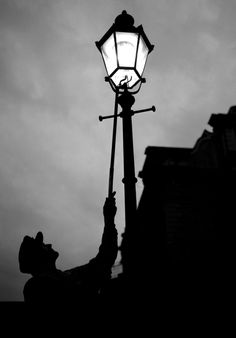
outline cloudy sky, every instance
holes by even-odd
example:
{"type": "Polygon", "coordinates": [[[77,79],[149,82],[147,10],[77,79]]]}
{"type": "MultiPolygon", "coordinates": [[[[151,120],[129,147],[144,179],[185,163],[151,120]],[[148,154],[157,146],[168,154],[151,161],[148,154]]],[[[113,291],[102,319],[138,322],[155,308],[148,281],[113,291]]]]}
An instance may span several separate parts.
{"type": "MultiPolygon", "coordinates": [[[[0,0],[0,300],[22,300],[22,289],[29,276],[19,273],[17,258],[19,247],[24,235],[34,236],[38,230],[43,231],[46,242],[52,243],[54,248],[60,252],[57,265],[61,270],[85,263],[97,253],[103,229],[102,207],[107,193],[112,126],[112,121],[98,122],[98,116],[113,113],[114,94],[104,79],[105,73],[101,57],[94,43],[106,32],[118,14],[125,9],[134,17],[136,25],[142,24],[155,49],[150,55],[145,72],[146,81],[136,98],[135,108],[140,109],[155,105],[158,111],[137,115],[133,123],[136,166],[137,173],[141,170],[145,159],[144,151],[147,146],[167,146],[192,147],[204,129],[209,129],[207,123],[212,113],[226,113],[231,105],[235,105],[236,79],[236,0],[36,0],[0,0]]],[[[123,173],[121,121],[119,121],[117,137],[117,152],[114,188],[117,192],[117,228],[120,236],[124,230],[123,173]]],[[[139,198],[143,187],[140,179],[137,185],[137,193],[139,198]]]]}

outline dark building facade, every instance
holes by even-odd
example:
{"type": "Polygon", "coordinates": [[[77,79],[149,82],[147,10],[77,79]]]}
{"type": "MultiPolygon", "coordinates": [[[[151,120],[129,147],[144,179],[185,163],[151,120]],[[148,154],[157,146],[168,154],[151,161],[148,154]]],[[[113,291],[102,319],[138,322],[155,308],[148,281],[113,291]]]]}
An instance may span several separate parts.
{"type": "Polygon", "coordinates": [[[143,168],[139,175],[143,180],[144,188],[137,211],[138,256],[139,275],[143,276],[141,284],[152,290],[157,298],[174,303],[175,300],[193,303],[208,302],[212,305],[232,296],[232,292],[234,283],[236,206],[235,200],[236,182],[236,107],[231,107],[227,114],[213,114],[208,123],[212,128],[212,132],[205,130],[193,148],[148,147],[145,152],[146,156],[143,168]]]}
{"type": "Polygon", "coordinates": [[[135,309],[136,313],[151,313],[152,318],[173,318],[192,313],[196,316],[203,312],[207,315],[228,309],[231,302],[234,307],[233,297],[235,285],[234,269],[235,265],[235,242],[236,208],[235,198],[236,184],[236,107],[231,107],[227,114],[213,114],[210,118],[208,123],[212,128],[212,132],[205,130],[192,148],[148,147],[145,152],[146,158],[139,176],[143,181],[144,188],[139,202],[133,228],[134,232],[129,248],[134,258],[132,269],[129,274],[121,273],[108,284],[104,291],[104,299],[109,305],[112,299],[117,307],[128,314],[135,309]]]}

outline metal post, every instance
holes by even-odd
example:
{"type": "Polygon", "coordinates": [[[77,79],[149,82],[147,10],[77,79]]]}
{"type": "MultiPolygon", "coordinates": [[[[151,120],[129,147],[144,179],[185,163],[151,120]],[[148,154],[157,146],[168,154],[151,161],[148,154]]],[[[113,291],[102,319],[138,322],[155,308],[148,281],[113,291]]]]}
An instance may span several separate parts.
{"type": "Polygon", "coordinates": [[[127,91],[126,91],[118,97],[118,104],[122,107],[122,111],[120,115],[123,120],[123,145],[124,167],[124,178],[123,178],[125,198],[125,229],[121,246],[121,261],[123,268],[125,274],[130,274],[132,269],[133,261],[133,257],[135,256],[134,247],[135,220],[136,214],[136,189],[135,185],[137,181],[135,174],[134,153],[133,142],[132,121],[132,117],[133,113],[131,108],[135,101],[134,96],[127,91]]]}
{"type": "Polygon", "coordinates": [[[153,105],[151,108],[134,111],[131,108],[135,101],[133,94],[128,91],[126,82],[122,87],[122,93],[116,91],[114,115],[103,116],[99,116],[99,120],[102,121],[106,119],[114,118],[112,142],[110,167],[109,176],[109,181],[108,196],[112,196],[113,186],[114,167],[115,153],[116,137],[117,121],[117,117],[121,117],[123,121],[123,138],[124,176],[123,180],[124,185],[125,205],[125,230],[122,236],[122,242],[120,247],[121,255],[121,263],[123,267],[123,275],[128,276],[134,276],[136,267],[135,263],[140,239],[136,225],[136,211],[137,207],[136,196],[136,189],[135,185],[137,181],[135,174],[134,149],[133,144],[132,117],[133,115],[149,111],[155,111],[155,107],[153,105]],[[118,103],[122,109],[121,113],[118,114],[118,103]]]}

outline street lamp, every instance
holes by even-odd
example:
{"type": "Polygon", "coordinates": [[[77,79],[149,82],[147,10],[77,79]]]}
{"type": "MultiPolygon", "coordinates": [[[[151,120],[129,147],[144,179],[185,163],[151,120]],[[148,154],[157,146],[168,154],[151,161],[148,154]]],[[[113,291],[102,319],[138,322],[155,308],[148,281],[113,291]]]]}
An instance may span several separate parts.
{"type": "Polygon", "coordinates": [[[149,53],[153,50],[154,46],[149,41],[143,29],[142,25],[134,28],[134,18],[125,11],[124,10],[121,15],[116,18],[114,23],[101,39],[96,44],[100,52],[101,52],[106,69],[108,75],[106,79],[110,84],[115,92],[121,90],[122,83],[126,83],[128,88],[131,89],[145,81],[142,77],[147,59],[149,53]]]}
{"type": "Polygon", "coordinates": [[[149,41],[144,31],[142,26],[134,27],[134,18],[124,10],[116,19],[114,23],[101,39],[96,44],[102,56],[107,73],[105,79],[110,85],[115,94],[115,102],[114,115],[104,116],[99,116],[100,121],[109,118],[114,118],[112,142],[109,181],[108,196],[112,196],[113,186],[114,167],[117,121],[117,117],[121,117],[123,121],[123,145],[124,167],[124,177],[122,181],[124,183],[125,203],[125,229],[121,246],[121,261],[124,273],[129,274],[132,269],[134,254],[135,222],[136,212],[136,190],[135,185],[137,180],[135,176],[134,153],[133,144],[132,115],[150,110],[155,111],[155,107],[134,111],[131,108],[135,101],[134,94],[138,93],[142,85],[145,81],[143,74],[148,55],[152,51],[154,47],[149,41]],[[118,115],[118,103],[123,110],[118,115]]]}

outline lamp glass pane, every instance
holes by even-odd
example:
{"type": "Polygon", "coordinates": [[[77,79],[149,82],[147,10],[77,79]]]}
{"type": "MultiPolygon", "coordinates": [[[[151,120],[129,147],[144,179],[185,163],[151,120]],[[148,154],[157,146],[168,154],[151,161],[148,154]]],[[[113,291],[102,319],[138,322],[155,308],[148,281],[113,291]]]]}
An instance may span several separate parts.
{"type": "Polygon", "coordinates": [[[117,49],[118,57],[118,62],[120,67],[134,67],[135,63],[136,53],[137,48],[138,34],[136,33],[120,32],[116,32],[117,49]]]}
{"type": "Polygon", "coordinates": [[[127,83],[127,87],[130,88],[140,80],[135,71],[131,69],[118,69],[115,73],[111,78],[112,80],[116,86],[117,87],[121,84],[127,83]]]}
{"type": "Polygon", "coordinates": [[[110,75],[117,67],[117,59],[115,46],[114,35],[112,34],[105,42],[102,46],[101,49],[102,55],[104,60],[108,75],[110,75]]]}
{"type": "Polygon", "coordinates": [[[149,52],[148,48],[143,39],[141,35],[140,38],[138,50],[137,61],[136,68],[140,75],[141,76],[142,76],[146,62],[148,56],[148,52],[149,52]]]}

